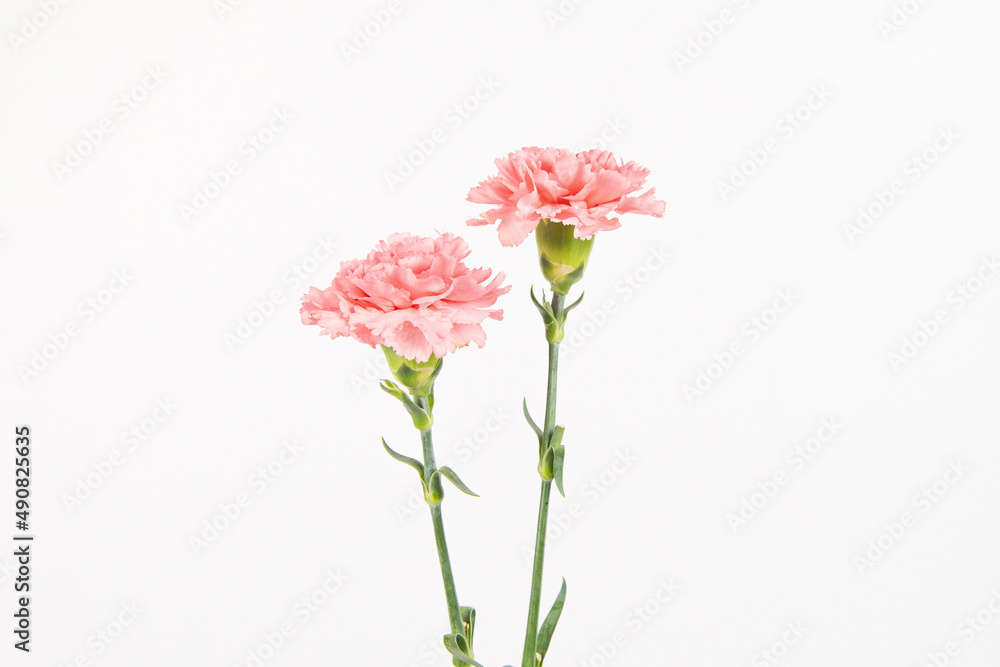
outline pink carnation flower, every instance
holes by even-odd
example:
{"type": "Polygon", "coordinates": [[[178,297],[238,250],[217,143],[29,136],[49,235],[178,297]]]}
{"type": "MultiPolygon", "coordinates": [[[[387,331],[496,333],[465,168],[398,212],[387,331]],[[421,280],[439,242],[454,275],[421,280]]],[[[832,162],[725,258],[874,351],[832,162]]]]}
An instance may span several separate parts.
{"type": "Polygon", "coordinates": [[[640,213],[659,217],[663,215],[665,202],[654,199],[655,188],[635,197],[627,196],[641,189],[650,171],[632,162],[620,164],[611,152],[594,150],[574,154],[564,149],[527,147],[494,161],[500,171],[470,190],[468,200],[476,203],[496,205],[479,217],[467,220],[469,225],[484,225],[499,222],[498,233],[503,246],[515,246],[521,244],[544,217],[574,226],[574,237],[582,239],[591,238],[596,232],[617,229],[620,225],[618,218],[608,216],[618,213],[640,213]]]}
{"type": "Polygon", "coordinates": [[[364,260],[343,261],[330,287],[323,289],[313,287],[302,297],[301,316],[303,324],[319,324],[322,333],[334,338],[349,336],[372,346],[385,345],[403,357],[419,362],[427,361],[432,353],[439,358],[474,341],[481,348],[487,339],[481,324],[486,318],[502,320],[503,310],[490,308],[511,286],[500,287],[505,275],[481,268],[469,268],[461,261],[469,255],[468,244],[461,238],[446,232],[433,239],[398,233],[381,242],[364,260]]]}

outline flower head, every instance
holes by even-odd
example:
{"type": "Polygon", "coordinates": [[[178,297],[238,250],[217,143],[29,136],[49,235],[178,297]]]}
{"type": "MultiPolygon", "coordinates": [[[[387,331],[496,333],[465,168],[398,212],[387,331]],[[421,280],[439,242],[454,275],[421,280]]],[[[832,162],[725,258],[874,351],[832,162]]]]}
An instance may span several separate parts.
{"type": "Polygon", "coordinates": [[[619,218],[609,216],[622,213],[639,213],[661,217],[666,203],[655,199],[653,188],[638,196],[629,196],[642,188],[650,171],[632,162],[620,164],[611,152],[596,150],[573,153],[565,149],[526,147],[494,161],[500,171],[469,191],[468,201],[495,205],[479,217],[467,220],[469,225],[482,225],[498,223],[499,238],[504,246],[519,246],[542,220],[547,218],[574,227],[575,238],[588,239],[598,232],[620,228],[619,218]]]}
{"type": "Polygon", "coordinates": [[[343,262],[331,285],[324,289],[312,287],[302,298],[301,315],[303,324],[319,324],[322,333],[334,338],[349,336],[371,346],[381,345],[391,348],[402,357],[421,363],[435,356],[439,358],[472,342],[483,347],[486,337],[481,324],[487,318],[502,320],[503,310],[491,308],[499,296],[509,291],[511,286],[500,286],[506,276],[488,269],[467,267],[463,262],[470,252],[464,239],[448,233],[430,239],[397,232],[381,242],[363,259],[343,262]]]}

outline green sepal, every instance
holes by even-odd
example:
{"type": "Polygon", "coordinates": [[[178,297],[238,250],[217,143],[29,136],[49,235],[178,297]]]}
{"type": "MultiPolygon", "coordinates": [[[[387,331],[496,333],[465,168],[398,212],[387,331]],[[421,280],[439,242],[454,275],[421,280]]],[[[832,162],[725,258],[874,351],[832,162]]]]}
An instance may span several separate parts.
{"type": "MultiPolygon", "coordinates": [[[[542,270],[543,276],[555,275],[558,271],[557,265],[549,260],[544,254],[541,254],[539,258],[540,266],[542,270]]],[[[550,282],[551,286],[555,287],[555,282],[550,282]]]]}
{"type": "Polygon", "coordinates": [[[543,217],[539,222],[534,232],[542,274],[555,292],[566,295],[574,284],[582,279],[593,247],[595,236],[585,239],[576,238],[574,226],[565,224],[561,221],[543,217]]]}
{"type": "Polygon", "coordinates": [[[391,449],[383,438],[382,441],[383,446],[387,452],[392,458],[409,466],[416,470],[420,478],[422,486],[424,483],[424,467],[422,463],[414,458],[403,455],[391,449]]]}
{"type": "Polygon", "coordinates": [[[564,605],[567,587],[564,577],[560,591],[552,607],[540,627],[536,641],[536,651],[537,667],[541,667],[550,644],[551,639],[561,614],[564,605]]]}
{"type": "Polygon", "coordinates": [[[526,397],[523,401],[523,413],[528,423],[539,439],[540,446],[543,437],[543,433],[531,416],[528,409],[527,402],[526,404],[526,397]]]}
{"type": "Polygon", "coordinates": [[[416,404],[406,391],[394,382],[384,379],[380,381],[380,388],[385,392],[400,401],[409,414],[415,428],[419,430],[426,430],[432,427],[433,421],[431,413],[416,404]]]}
{"type": "Polygon", "coordinates": [[[466,486],[454,471],[450,468],[446,466],[441,466],[436,472],[451,482],[456,488],[470,496],[478,497],[480,496],[466,486]]]}
{"type": "Polygon", "coordinates": [[[431,353],[427,361],[419,362],[403,357],[389,346],[381,345],[389,368],[394,378],[406,388],[413,397],[428,397],[433,390],[434,381],[439,374],[443,365],[442,360],[431,353]]]}
{"type": "Polygon", "coordinates": [[[444,489],[442,479],[442,475],[439,471],[435,471],[431,476],[424,488],[424,493],[425,501],[430,505],[440,505],[444,497],[444,489]]]}
{"type": "MultiPolygon", "coordinates": [[[[555,279],[550,284],[553,290],[561,294],[566,295],[572,286],[581,280],[586,269],[586,265],[581,265],[572,271],[555,279]]],[[[549,264],[550,266],[555,267],[543,255],[541,258],[544,275],[545,271],[545,264],[549,264]]]]}
{"type": "Polygon", "coordinates": [[[476,662],[469,654],[471,651],[464,636],[460,634],[448,634],[443,637],[444,646],[453,657],[461,663],[475,667],[483,667],[480,663],[476,662]]]}
{"type": "Polygon", "coordinates": [[[471,652],[473,647],[476,612],[474,608],[465,606],[460,606],[460,614],[463,625],[463,631],[468,643],[471,652]]]}

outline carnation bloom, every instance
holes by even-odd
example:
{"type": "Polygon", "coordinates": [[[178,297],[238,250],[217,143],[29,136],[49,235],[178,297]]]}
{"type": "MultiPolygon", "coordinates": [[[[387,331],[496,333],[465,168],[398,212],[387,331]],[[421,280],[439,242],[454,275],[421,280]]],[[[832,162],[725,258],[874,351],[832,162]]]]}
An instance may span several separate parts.
{"type": "Polygon", "coordinates": [[[331,285],[324,289],[313,287],[302,297],[301,316],[303,324],[317,324],[331,338],[350,336],[373,347],[381,345],[391,348],[402,357],[420,363],[428,361],[433,355],[439,358],[474,341],[481,348],[487,339],[481,324],[487,318],[502,320],[503,310],[491,308],[499,296],[509,291],[511,286],[500,286],[506,276],[488,269],[467,267],[463,262],[470,252],[467,243],[461,238],[446,232],[433,239],[397,232],[381,243],[362,260],[343,261],[331,285]]]}
{"type": "Polygon", "coordinates": [[[497,223],[500,242],[505,246],[519,246],[542,220],[547,218],[574,227],[574,237],[581,239],[591,238],[596,232],[617,229],[620,225],[618,218],[608,216],[620,213],[639,213],[661,217],[666,204],[654,198],[654,187],[639,196],[627,196],[640,190],[646,181],[649,171],[633,162],[622,164],[609,151],[591,150],[574,154],[566,149],[527,147],[494,161],[500,171],[469,191],[468,201],[496,206],[480,216],[467,221],[469,225],[483,225],[497,223]]]}

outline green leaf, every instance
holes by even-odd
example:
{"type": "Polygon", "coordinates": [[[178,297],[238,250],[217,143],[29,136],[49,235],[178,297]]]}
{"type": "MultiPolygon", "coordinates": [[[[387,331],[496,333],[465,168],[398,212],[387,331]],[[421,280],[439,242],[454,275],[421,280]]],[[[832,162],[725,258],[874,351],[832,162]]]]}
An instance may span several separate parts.
{"type": "MultiPolygon", "coordinates": [[[[540,303],[534,294],[532,286],[531,293],[531,297],[532,301],[542,316],[546,333],[546,338],[548,342],[553,343],[559,342],[563,339],[564,335],[565,312],[561,312],[558,317],[553,310],[553,305],[547,301],[540,303]]],[[[544,270],[547,260],[544,256],[541,259],[544,270]]],[[[551,286],[556,289],[556,283],[552,283],[551,286]]],[[[564,295],[564,291],[556,290],[564,295]]],[[[545,294],[543,289],[543,299],[545,294]]]]}
{"type": "Polygon", "coordinates": [[[383,437],[382,442],[385,449],[392,458],[409,466],[415,469],[420,477],[422,485],[424,481],[424,467],[422,463],[414,458],[403,455],[396,452],[388,446],[383,437]]]}
{"type": "Polygon", "coordinates": [[[465,635],[467,638],[470,651],[473,645],[473,640],[476,616],[476,612],[474,608],[465,606],[460,606],[460,614],[463,624],[463,628],[465,635]]]}
{"type": "Polygon", "coordinates": [[[565,427],[561,425],[558,425],[554,427],[553,433],[548,442],[548,446],[552,446],[561,445],[565,430],[565,427]]]}
{"type": "Polygon", "coordinates": [[[579,305],[582,301],[586,292],[581,292],[580,297],[574,302],[563,310],[563,314],[564,316],[579,305]]]}
{"type": "MultiPolygon", "coordinates": [[[[544,305],[538,300],[534,294],[532,285],[530,292],[531,300],[540,313],[546,325],[548,325],[555,320],[555,317],[551,306],[548,301],[544,301],[544,305]]],[[[543,289],[542,294],[544,300],[545,294],[543,289]]]]}
{"type": "Polygon", "coordinates": [[[563,578],[560,591],[551,609],[541,625],[536,640],[536,653],[541,656],[538,662],[538,667],[541,667],[550,644],[551,639],[563,609],[567,588],[565,579],[563,578]]]}
{"type": "Polygon", "coordinates": [[[466,486],[452,469],[446,466],[443,466],[436,471],[447,479],[461,491],[471,496],[478,497],[478,495],[466,486]]]}
{"type": "Polygon", "coordinates": [[[390,380],[382,379],[379,384],[381,389],[388,394],[400,400],[405,391],[396,383],[390,380]]]}
{"type": "Polygon", "coordinates": [[[565,449],[563,445],[560,444],[551,446],[548,451],[552,453],[552,476],[561,495],[565,498],[563,480],[563,476],[565,449]]]}
{"type": "Polygon", "coordinates": [[[531,416],[529,412],[528,407],[526,402],[526,398],[524,398],[523,403],[523,413],[527,421],[534,432],[535,432],[541,443],[542,436],[543,438],[543,433],[531,416]]]}
{"type": "Polygon", "coordinates": [[[454,658],[463,664],[470,665],[474,667],[484,667],[467,654],[468,648],[464,636],[460,635],[449,634],[443,636],[444,646],[454,658]]]}
{"type": "Polygon", "coordinates": [[[430,412],[417,405],[408,394],[395,383],[388,380],[382,380],[379,385],[386,393],[400,401],[409,414],[414,425],[419,430],[426,430],[430,428],[433,422],[430,412]]]}

